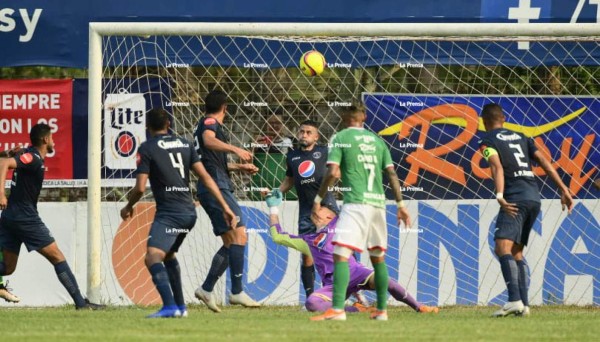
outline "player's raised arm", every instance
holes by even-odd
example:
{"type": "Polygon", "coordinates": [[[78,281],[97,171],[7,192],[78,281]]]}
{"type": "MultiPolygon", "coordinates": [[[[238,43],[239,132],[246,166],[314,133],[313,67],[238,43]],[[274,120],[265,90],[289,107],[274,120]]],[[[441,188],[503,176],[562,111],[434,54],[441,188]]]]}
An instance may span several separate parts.
{"type": "Polygon", "coordinates": [[[219,204],[223,209],[223,214],[227,222],[230,223],[230,227],[235,228],[237,224],[236,216],[231,209],[223,197],[220,190],[219,190],[218,186],[210,175],[206,170],[202,163],[203,162],[197,162],[192,165],[192,170],[196,173],[199,178],[199,181],[203,183],[209,191],[215,198],[219,204]]]}
{"type": "Polygon", "coordinates": [[[12,158],[2,158],[0,161],[0,209],[3,210],[5,209],[8,201],[5,195],[5,187],[6,175],[9,169],[16,169],[17,167],[16,161],[12,158]]]}
{"type": "Polygon", "coordinates": [[[278,210],[279,205],[282,203],[282,194],[278,191],[274,191],[266,197],[266,203],[270,211],[270,233],[271,237],[276,244],[292,248],[299,251],[303,254],[308,256],[312,256],[309,247],[303,239],[297,236],[289,234],[283,231],[279,223],[278,210]]]}
{"type": "Polygon", "coordinates": [[[542,153],[538,149],[533,155],[533,157],[540,166],[545,172],[554,182],[557,186],[561,194],[561,203],[563,211],[566,207],[569,214],[571,214],[574,203],[570,192],[568,188],[560,178],[558,174],[549,161],[543,157],[542,153]]]}
{"type": "Polygon", "coordinates": [[[206,148],[219,152],[224,152],[237,154],[243,162],[250,162],[253,156],[251,152],[245,150],[230,144],[224,142],[220,140],[216,137],[216,132],[209,130],[205,130],[202,134],[203,141],[206,148]]]}

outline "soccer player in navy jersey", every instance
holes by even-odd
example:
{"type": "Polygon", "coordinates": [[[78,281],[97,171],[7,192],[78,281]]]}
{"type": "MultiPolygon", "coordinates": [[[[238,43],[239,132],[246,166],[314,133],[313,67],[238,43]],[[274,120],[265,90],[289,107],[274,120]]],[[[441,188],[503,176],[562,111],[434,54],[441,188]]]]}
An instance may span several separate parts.
{"type": "Polygon", "coordinates": [[[503,317],[511,314],[526,315],[530,314],[528,298],[528,267],[523,257],[523,249],[527,245],[531,229],[540,211],[541,202],[540,193],[532,169],[531,161],[535,160],[556,184],[561,194],[561,202],[563,209],[567,208],[570,214],[573,207],[573,200],[569,191],[549,162],[535,146],[533,140],[520,133],[503,128],[505,117],[501,106],[491,102],[483,107],[481,115],[487,133],[479,143],[481,152],[490,166],[496,190],[496,198],[501,208],[497,217],[495,228],[495,252],[499,259],[503,276],[508,289],[508,302],[499,310],[494,313],[494,317],[503,317]]]}
{"type": "Polygon", "coordinates": [[[20,154],[13,157],[0,159],[0,208],[2,212],[0,220],[0,245],[5,259],[0,263],[0,275],[9,275],[13,273],[16,267],[21,246],[23,242],[29,251],[37,251],[53,264],[59,280],[75,302],[76,309],[99,309],[104,306],[91,303],[82,296],[75,278],[63,254],[48,229],[39,216],[37,208],[37,203],[42,186],[45,172],[44,160],[47,154],[54,152],[54,143],[50,127],[45,124],[36,124],[31,128],[30,137],[32,146],[26,149],[20,154]],[[11,185],[10,201],[6,198],[4,190],[6,175],[9,169],[14,169],[11,185]]]}
{"type": "Polygon", "coordinates": [[[156,202],[156,214],[149,233],[145,262],[163,302],[163,308],[147,318],[155,318],[188,316],[182,290],[180,269],[176,254],[183,241],[195,224],[197,216],[190,188],[190,169],[199,175],[199,179],[213,195],[220,206],[224,215],[223,219],[231,226],[235,220],[235,216],[223,198],[217,186],[205,169],[193,145],[185,139],[169,133],[169,114],[163,109],[152,109],[147,114],[145,123],[152,138],[141,144],[137,156],[136,185],[130,192],[128,204],[120,211],[124,221],[132,217],[135,204],[140,200],[146,188],[148,179],[156,202]]]}
{"type": "MultiPolygon", "coordinates": [[[[11,288],[8,288],[8,279],[5,284],[5,282],[2,276],[0,276],[0,298],[4,299],[5,301],[10,302],[16,303],[20,301],[19,297],[10,292],[11,288]]],[[[20,152],[22,148],[19,146],[5,151],[0,151],[0,158],[11,158],[20,152]]],[[[3,255],[0,249],[0,262],[4,261],[3,260],[3,255]]],[[[0,186],[4,187],[4,184],[0,184],[0,186]]]]}
{"type": "MultiPolygon", "coordinates": [[[[298,195],[299,207],[298,229],[300,235],[315,233],[316,227],[311,220],[311,212],[314,199],[327,169],[326,164],[328,153],[327,147],[317,145],[319,137],[318,124],[311,120],[306,120],[300,124],[297,136],[299,148],[288,151],[286,158],[287,169],[285,177],[278,189],[281,193],[285,193],[295,187],[298,195]]],[[[301,278],[307,298],[311,295],[314,289],[315,270],[311,256],[307,254],[302,254],[301,278]]],[[[323,200],[324,204],[331,208],[337,213],[339,209],[332,193],[328,192],[323,200]]]]}
{"type": "Polygon", "coordinates": [[[202,182],[198,183],[198,198],[203,208],[211,220],[214,235],[222,237],[223,245],[214,256],[209,272],[204,282],[195,292],[196,297],[205,303],[209,309],[215,312],[220,312],[220,308],[216,305],[212,292],[217,281],[227,268],[230,267],[231,287],[230,304],[238,304],[247,307],[257,307],[261,305],[253,300],[243,291],[242,280],[244,271],[245,253],[245,248],[247,241],[246,229],[241,209],[233,192],[234,188],[229,176],[229,171],[240,171],[255,175],[259,169],[251,163],[253,155],[249,152],[230,144],[229,138],[222,125],[227,111],[227,96],[223,91],[213,90],[205,98],[206,116],[200,119],[194,135],[197,150],[203,157],[203,162],[210,176],[214,179],[227,203],[237,217],[237,223],[233,229],[224,219],[221,207],[216,203],[214,195],[209,192],[202,182]],[[228,163],[228,153],[235,153],[244,163],[228,163]]]}

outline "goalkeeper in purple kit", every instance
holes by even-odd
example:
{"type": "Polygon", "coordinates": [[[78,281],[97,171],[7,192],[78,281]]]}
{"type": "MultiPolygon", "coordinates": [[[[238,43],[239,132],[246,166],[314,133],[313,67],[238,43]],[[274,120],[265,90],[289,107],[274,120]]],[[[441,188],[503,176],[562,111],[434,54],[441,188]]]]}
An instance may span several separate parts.
{"type": "MultiPolygon", "coordinates": [[[[307,310],[313,312],[323,312],[332,307],[334,262],[333,255],[334,248],[332,241],[336,227],[337,217],[334,211],[325,205],[321,206],[317,218],[313,218],[314,223],[318,229],[315,233],[296,235],[289,234],[283,231],[279,223],[278,208],[282,201],[282,194],[278,191],[274,191],[265,199],[270,210],[270,234],[275,243],[298,250],[304,255],[312,257],[316,269],[322,280],[322,288],[316,290],[307,298],[305,305],[307,310]]],[[[350,280],[346,295],[347,299],[352,293],[362,290],[375,290],[374,271],[359,263],[352,255],[348,260],[350,272],[350,280]]],[[[397,282],[390,280],[388,292],[397,300],[405,303],[418,312],[427,313],[436,313],[440,310],[436,307],[431,307],[420,304],[397,282]]],[[[354,306],[346,307],[346,311],[351,312],[368,311],[375,308],[367,308],[356,302],[354,306]]]]}

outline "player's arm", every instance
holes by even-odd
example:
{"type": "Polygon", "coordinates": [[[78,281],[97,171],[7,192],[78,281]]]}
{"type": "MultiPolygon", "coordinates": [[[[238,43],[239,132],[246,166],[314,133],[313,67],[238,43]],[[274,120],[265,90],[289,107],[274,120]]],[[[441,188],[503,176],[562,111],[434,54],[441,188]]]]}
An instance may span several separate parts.
{"type": "Polygon", "coordinates": [[[282,182],[279,187],[279,190],[283,193],[285,193],[292,189],[292,188],[294,185],[294,178],[289,176],[286,176],[282,182]]]}
{"type": "Polygon", "coordinates": [[[317,216],[317,212],[320,210],[322,199],[327,195],[328,189],[332,187],[335,183],[335,182],[339,180],[340,174],[340,169],[338,163],[329,163],[327,166],[327,170],[314,201],[312,211],[312,216],[317,216]]]}
{"type": "Polygon", "coordinates": [[[281,192],[273,192],[266,197],[266,202],[270,212],[270,233],[271,237],[276,244],[292,248],[299,251],[303,254],[312,257],[310,250],[306,242],[298,236],[289,234],[283,231],[279,223],[278,208],[282,201],[282,196],[281,192]]]}
{"type": "Polygon", "coordinates": [[[490,166],[492,177],[495,185],[496,193],[496,198],[498,202],[502,209],[512,216],[516,216],[518,211],[517,206],[513,203],[509,203],[505,200],[503,196],[505,184],[504,173],[503,167],[500,160],[499,156],[497,152],[494,148],[490,147],[482,146],[482,152],[485,158],[490,166]]]}
{"type": "Polygon", "coordinates": [[[411,217],[403,201],[402,193],[400,183],[396,172],[393,165],[389,165],[391,166],[386,167],[385,170],[387,176],[397,204],[397,213],[398,223],[402,222],[407,227],[412,227],[411,217]]]}
{"type": "Polygon", "coordinates": [[[123,220],[126,220],[134,216],[133,215],[134,210],[133,208],[136,203],[141,199],[145,191],[148,178],[148,173],[138,173],[136,177],[136,184],[131,190],[128,196],[128,202],[126,206],[122,208],[120,213],[123,220]]]}
{"type": "Polygon", "coordinates": [[[250,162],[252,159],[252,153],[250,152],[230,144],[224,142],[220,140],[216,137],[216,132],[211,130],[205,130],[202,134],[202,138],[204,143],[204,147],[214,151],[221,152],[233,153],[239,156],[242,161],[246,162],[250,162]]]}
{"type": "Polygon", "coordinates": [[[247,173],[251,175],[257,174],[259,170],[258,167],[253,164],[249,163],[239,164],[241,163],[228,163],[227,165],[228,171],[241,171],[247,173]]]}
{"type": "Polygon", "coordinates": [[[0,161],[0,210],[4,210],[6,207],[8,201],[5,195],[5,186],[6,176],[9,169],[16,169],[17,165],[16,160],[12,158],[2,158],[0,161]]]}
{"type": "Polygon", "coordinates": [[[231,227],[235,228],[237,223],[236,220],[237,220],[236,216],[230,208],[225,200],[222,195],[220,190],[215,182],[210,175],[206,170],[202,163],[203,162],[198,161],[192,165],[192,168],[199,178],[199,179],[205,186],[214,197],[223,209],[224,215],[227,223],[228,221],[231,227]]]}
{"type": "Polygon", "coordinates": [[[561,203],[563,211],[567,207],[569,214],[572,212],[573,204],[574,206],[573,199],[568,188],[560,178],[558,174],[551,164],[543,155],[539,150],[534,152],[533,156],[536,161],[545,172],[554,182],[557,186],[561,194],[561,203]]]}

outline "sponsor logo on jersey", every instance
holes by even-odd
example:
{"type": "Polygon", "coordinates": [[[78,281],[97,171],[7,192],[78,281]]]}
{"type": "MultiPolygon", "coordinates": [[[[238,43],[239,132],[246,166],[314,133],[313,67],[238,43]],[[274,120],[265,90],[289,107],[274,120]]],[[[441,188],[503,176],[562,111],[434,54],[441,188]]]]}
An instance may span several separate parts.
{"type": "Polygon", "coordinates": [[[290,160],[293,161],[298,160],[302,158],[299,156],[295,156],[297,157],[294,157],[290,160]]]}
{"type": "Polygon", "coordinates": [[[189,144],[185,143],[180,140],[169,141],[159,140],[157,144],[160,148],[165,149],[185,148],[189,148],[189,144]]]}
{"type": "Polygon", "coordinates": [[[319,159],[320,159],[321,155],[322,156],[321,152],[317,151],[315,152],[314,152],[312,156],[314,157],[312,158],[319,159]]]}
{"type": "Polygon", "coordinates": [[[362,143],[358,145],[360,150],[364,153],[375,153],[376,151],[376,147],[375,145],[371,145],[362,143]]]}
{"type": "Polygon", "coordinates": [[[306,160],[308,161],[303,161],[298,167],[298,172],[300,176],[304,178],[311,177],[314,173],[316,168],[314,162],[310,160],[306,160]]]}
{"type": "Polygon", "coordinates": [[[313,241],[313,246],[319,248],[317,249],[321,249],[325,246],[327,238],[327,234],[325,233],[320,233],[313,241]]]}
{"type": "Polygon", "coordinates": [[[497,133],[496,136],[499,140],[506,141],[511,141],[520,140],[521,138],[520,134],[514,133],[506,135],[501,133],[497,133]]]}
{"type": "Polygon", "coordinates": [[[28,164],[32,162],[33,160],[33,155],[30,153],[24,153],[26,154],[22,154],[19,159],[24,164],[28,164]]]}
{"type": "Polygon", "coordinates": [[[135,136],[131,132],[127,131],[121,131],[117,136],[114,142],[114,148],[117,153],[120,157],[128,157],[132,155],[137,149],[137,144],[135,136]]]}

